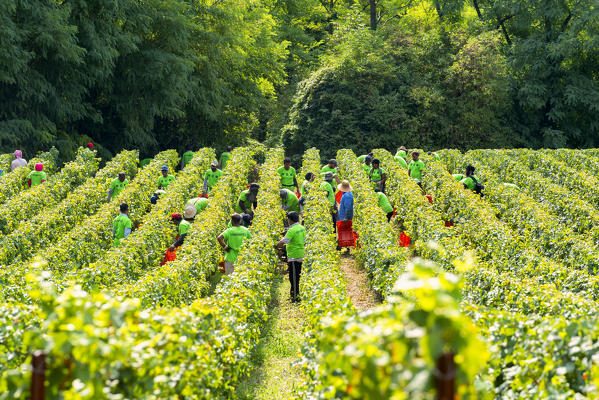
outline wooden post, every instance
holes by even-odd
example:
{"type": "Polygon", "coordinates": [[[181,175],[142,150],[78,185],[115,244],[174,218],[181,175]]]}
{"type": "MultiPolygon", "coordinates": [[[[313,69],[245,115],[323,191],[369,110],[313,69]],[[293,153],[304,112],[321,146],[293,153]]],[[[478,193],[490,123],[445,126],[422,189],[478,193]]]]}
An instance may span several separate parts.
{"type": "Polygon", "coordinates": [[[31,400],[45,400],[45,359],[46,355],[41,351],[37,350],[32,355],[32,369],[31,392],[31,400]]]}
{"type": "Polygon", "coordinates": [[[454,353],[444,353],[437,359],[435,375],[435,380],[437,393],[436,400],[455,400],[455,378],[456,374],[454,358],[454,353]]]}

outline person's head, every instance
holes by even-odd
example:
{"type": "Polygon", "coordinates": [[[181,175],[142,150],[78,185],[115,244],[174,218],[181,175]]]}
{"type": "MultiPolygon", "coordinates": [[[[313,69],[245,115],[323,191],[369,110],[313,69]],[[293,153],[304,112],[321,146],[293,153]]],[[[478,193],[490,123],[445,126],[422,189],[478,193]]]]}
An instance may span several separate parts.
{"type": "Polygon", "coordinates": [[[175,225],[179,225],[182,220],[183,220],[183,216],[179,213],[173,213],[171,216],[171,220],[175,225]]]}
{"type": "Polygon", "coordinates": [[[402,145],[402,147],[401,145],[398,149],[398,151],[402,151],[407,152],[407,148],[406,147],[402,145]]]}
{"type": "Polygon", "coordinates": [[[151,196],[150,200],[151,204],[153,204],[155,205],[162,194],[167,193],[163,190],[158,190],[151,196]]]}
{"type": "Polygon", "coordinates": [[[285,157],[284,161],[284,165],[285,169],[289,169],[291,165],[291,159],[289,157],[285,157]]]}
{"type": "Polygon", "coordinates": [[[252,217],[251,215],[244,213],[243,212],[242,217],[241,224],[246,227],[248,227],[251,225],[252,217]]]}
{"type": "Polygon", "coordinates": [[[374,169],[378,169],[380,166],[380,160],[375,158],[375,159],[372,160],[372,166],[374,169]]]}
{"type": "Polygon", "coordinates": [[[162,175],[165,177],[168,175],[168,166],[164,165],[161,168],[162,175]]]}
{"type": "Polygon", "coordinates": [[[240,214],[236,213],[231,216],[231,222],[232,226],[240,226],[242,220],[242,216],[240,214]]]}
{"type": "Polygon", "coordinates": [[[370,165],[372,161],[373,157],[372,159],[372,156],[368,155],[365,159],[364,161],[366,165],[370,165]]]}
{"type": "Polygon", "coordinates": [[[249,187],[249,192],[252,194],[256,195],[258,192],[260,188],[260,186],[256,183],[251,183],[249,187]]]}
{"type": "Polygon", "coordinates": [[[121,172],[118,174],[118,178],[120,182],[122,182],[126,179],[126,175],[125,172],[121,172]]]}
{"type": "Polygon", "coordinates": [[[126,214],[128,213],[129,209],[128,204],[126,203],[122,203],[119,208],[121,213],[126,214]]]}
{"type": "Polygon", "coordinates": [[[296,211],[292,211],[287,213],[287,217],[290,225],[295,223],[299,222],[299,213],[295,212],[296,211]]]}
{"type": "Polygon", "coordinates": [[[35,171],[41,171],[39,172],[43,171],[43,164],[41,163],[36,163],[35,166],[35,171]]]}
{"type": "Polygon", "coordinates": [[[348,180],[343,180],[342,183],[337,186],[337,189],[342,192],[351,192],[353,189],[350,184],[348,180]]]}
{"type": "Polygon", "coordinates": [[[211,164],[211,169],[213,172],[217,170],[218,164],[218,162],[217,161],[213,161],[211,164]]]}
{"type": "Polygon", "coordinates": [[[15,158],[18,159],[22,158],[22,151],[20,150],[15,150],[14,153],[15,158]]]}
{"type": "Polygon", "coordinates": [[[330,159],[328,163],[329,168],[336,168],[337,166],[337,161],[334,159],[330,159]]]}
{"type": "Polygon", "coordinates": [[[231,146],[227,146],[227,152],[231,152],[233,149],[233,147],[231,146]]]}
{"type": "Polygon", "coordinates": [[[333,181],[334,177],[332,172],[326,172],[324,175],[324,180],[329,183],[333,181]]]}
{"type": "Polygon", "coordinates": [[[197,211],[196,207],[194,205],[190,204],[186,204],[184,208],[183,217],[184,218],[187,220],[193,220],[196,215],[197,211]]]}
{"type": "Polygon", "coordinates": [[[413,151],[415,152],[412,152],[412,158],[415,162],[416,161],[419,159],[419,154],[421,154],[417,151],[413,151]]]}
{"type": "Polygon", "coordinates": [[[468,165],[466,168],[465,174],[466,176],[470,176],[474,173],[475,169],[475,167],[471,165],[468,165]]]}
{"type": "Polygon", "coordinates": [[[372,158],[374,158],[374,155],[372,151],[368,153],[368,157],[369,156],[372,158]]]}
{"type": "Polygon", "coordinates": [[[312,182],[315,178],[314,174],[310,172],[308,172],[305,176],[305,180],[306,180],[310,182],[312,182]]]}
{"type": "Polygon", "coordinates": [[[281,189],[279,192],[279,194],[282,199],[286,199],[288,196],[288,191],[284,189],[281,189]]]}
{"type": "Polygon", "coordinates": [[[374,191],[377,193],[382,193],[383,192],[382,189],[378,188],[377,187],[374,191]]]}
{"type": "Polygon", "coordinates": [[[193,151],[193,146],[190,144],[189,143],[186,147],[186,151],[193,151]]]}

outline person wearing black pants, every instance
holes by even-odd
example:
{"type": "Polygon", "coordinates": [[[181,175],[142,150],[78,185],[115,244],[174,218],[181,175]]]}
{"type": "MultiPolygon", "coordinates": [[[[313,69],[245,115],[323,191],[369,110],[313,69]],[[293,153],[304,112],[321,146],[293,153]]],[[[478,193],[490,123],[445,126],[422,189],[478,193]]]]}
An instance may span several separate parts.
{"type": "Polygon", "coordinates": [[[285,235],[277,244],[278,248],[286,247],[290,285],[290,294],[291,302],[299,302],[299,284],[304,252],[304,247],[306,232],[305,228],[299,223],[299,213],[295,212],[289,212],[287,215],[289,227],[285,235]]]}

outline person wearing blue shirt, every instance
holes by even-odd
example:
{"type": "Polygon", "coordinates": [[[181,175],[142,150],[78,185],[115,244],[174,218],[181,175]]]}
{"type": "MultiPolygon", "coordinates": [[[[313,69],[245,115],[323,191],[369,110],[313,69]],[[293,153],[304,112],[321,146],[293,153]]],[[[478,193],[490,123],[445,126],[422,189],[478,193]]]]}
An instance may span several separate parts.
{"type": "Polygon", "coordinates": [[[338,220],[340,221],[353,220],[353,211],[354,199],[352,191],[353,189],[348,181],[346,179],[341,183],[336,188],[344,194],[342,195],[338,212],[338,220]]]}

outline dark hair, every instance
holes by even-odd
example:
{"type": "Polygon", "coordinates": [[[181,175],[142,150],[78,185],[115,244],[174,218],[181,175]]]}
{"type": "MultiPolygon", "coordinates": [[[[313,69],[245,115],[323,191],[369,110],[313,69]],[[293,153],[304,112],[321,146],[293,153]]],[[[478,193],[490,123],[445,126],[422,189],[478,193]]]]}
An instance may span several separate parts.
{"type": "Polygon", "coordinates": [[[372,151],[367,154],[372,157],[373,156],[373,152],[372,151]]]}
{"type": "Polygon", "coordinates": [[[291,163],[291,158],[287,157],[284,158],[284,163],[291,163]]]}
{"type": "Polygon", "coordinates": [[[475,171],[475,167],[471,165],[468,165],[466,168],[467,173],[469,171],[473,173],[475,171]]]}
{"type": "Polygon", "coordinates": [[[374,191],[378,193],[380,193],[378,192],[383,193],[383,190],[379,188],[374,189],[374,191]]]}
{"type": "Polygon", "coordinates": [[[330,159],[328,163],[329,164],[335,164],[333,165],[337,166],[337,162],[336,159],[330,159]]]}
{"type": "Polygon", "coordinates": [[[118,176],[119,174],[119,176],[123,175],[126,176],[126,173],[124,171],[120,171],[122,172],[119,172],[118,176]]]}
{"type": "Polygon", "coordinates": [[[305,175],[305,179],[309,181],[310,180],[312,179],[313,173],[309,172],[305,175]]]}
{"type": "Polygon", "coordinates": [[[412,154],[419,155],[421,154],[417,151],[413,151],[412,154]]]}
{"type": "Polygon", "coordinates": [[[128,211],[128,204],[126,203],[122,203],[120,206],[120,212],[124,212],[128,211]]]}
{"type": "Polygon", "coordinates": [[[255,190],[259,190],[260,188],[260,186],[256,183],[251,183],[249,187],[250,190],[255,189],[255,190]]]}
{"type": "Polygon", "coordinates": [[[299,214],[297,212],[293,211],[288,213],[287,214],[288,219],[294,222],[294,223],[299,221],[299,214]]]}
{"type": "Polygon", "coordinates": [[[232,223],[236,224],[240,224],[240,223],[242,219],[241,215],[236,213],[231,216],[231,219],[232,223]]]}
{"type": "Polygon", "coordinates": [[[380,165],[380,160],[375,158],[375,159],[372,160],[372,163],[373,165],[376,164],[380,165]]]}

